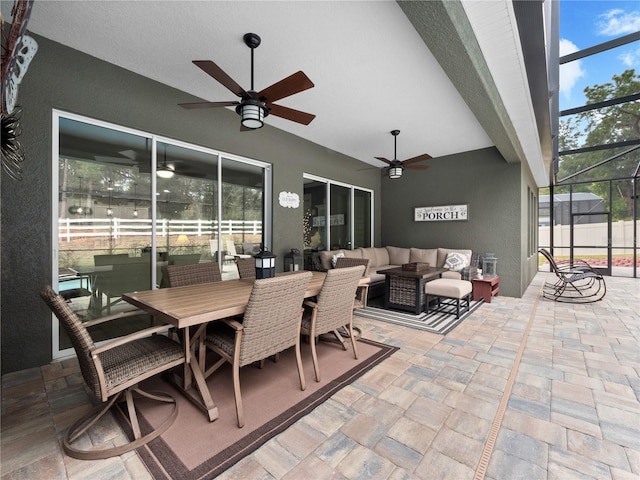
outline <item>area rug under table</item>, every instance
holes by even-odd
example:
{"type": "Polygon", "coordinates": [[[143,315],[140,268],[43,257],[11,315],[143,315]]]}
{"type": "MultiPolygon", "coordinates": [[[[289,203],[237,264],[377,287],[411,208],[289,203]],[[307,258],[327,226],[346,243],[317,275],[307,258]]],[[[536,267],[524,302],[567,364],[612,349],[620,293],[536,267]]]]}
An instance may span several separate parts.
{"type": "MultiPolygon", "coordinates": [[[[155,378],[144,383],[143,388],[148,391],[167,391],[178,399],[179,415],[174,424],[162,435],[137,451],[156,480],[165,479],[197,480],[215,477],[324,402],[337,391],[348,385],[395,352],[397,348],[360,338],[357,344],[359,359],[354,359],[351,349],[345,351],[335,343],[318,342],[318,354],[322,380],[315,382],[309,344],[301,345],[307,386],[305,391],[300,390],[293,348],[281,353],[279,362],[266,361],[263,370],[253,366],[242,367],[240,378],[246,426],[240,429],[237,424],[230,366],[226,365],[207,380],[212,397],[218,407],[219,419],[209,423],[204,413],[195,407],[181,394],[161,378],[155,378]]],[[[171,406],[136,397],[136,404],[140,411],[140,425],[143,432],[148,431],[151,425],[156,426],[170,413],[171,406]]]]}
{"type": "Polygon", "coordinates": [[[455,313],[456,305],[454,300],[442,300],[439,310],[430,310],[428,314],[424,312],[418,315],[407,312],[403,312],[396,310],[384,309],[381,304],[384,300],[374,299],[366,308],[355,310],[354,315],[405,326],[438,334],[445,335],[467,318],[474,311],[484,302],[481,298],[479,301],[471,301],[469,311],[464,311],[461,305],[461,314],[459,319],[456,318],[455,313]]]}

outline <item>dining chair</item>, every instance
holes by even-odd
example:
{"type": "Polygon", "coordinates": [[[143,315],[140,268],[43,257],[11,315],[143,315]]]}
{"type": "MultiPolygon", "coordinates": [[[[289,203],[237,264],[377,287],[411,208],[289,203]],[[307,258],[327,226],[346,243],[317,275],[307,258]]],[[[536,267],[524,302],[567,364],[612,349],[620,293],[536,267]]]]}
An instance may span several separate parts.
{"type": "MultiPolygon", "coordinates": [[[[345,257],[338,257],[336,263],[335,268],[347,268],[360,265],[364,266],[363,276],[367,276],[368,274],[367,270],[370,259],[345,257]]],[[[369,284],[364,285],[359,285],[357,289],[353,308],[356,309],[366,308],[369,284]]]]}
{"type": "Polygon", "coordinates": [[[338,331],[341,328],[346,328],[351,342],[354,358],[358,358],[356,343],[352,322],[354,300],[357,288],[365,270],[364,265],[351,267],[330,269],[327,273],[320,292],[315,301],[307,300],[303,303],[306,307],[302,322],[301,331],[303,335],[308,335],[311,348],[316,381],[321,381],[316,348],[316,338],[323,334],[332,332],[341,344],[344,350],[347,350],[346,343],[338,331]]]}
{"type": "Polygon", "coordinates": [[[91,394],[101,403],[89,413],[83,416],[72,425],[63,438],[63,450],[71,457],[86,460],[102,459],[120,455],[144,445],[164,433],[178,417],[178,406],[174,397],[167,393],[153,393],[144,391],[138,386],[140,382],[184,363],[185,359],[182,346],[163,335],[170,327],[165,325],[142,330],[96,345],[88,332],[88,327],[114,320],[145,313],[139,310],[131,310],[82,323],[63,298],[48,285],[39,292],[41,297],[57,317],[69,338],[77,355],[82,376],[91,394]],[[123,445],[102,449],[85,449],[71,445],[86,432],[117,403],[124,401],[127,405],[120,410],[128,414],[134,440],[123,445]],[[173,410],[162,424],[143,436],[140,429],[133,398],[134,393],[150,399],[173,404],[173,410]]]}
{"type": "Polygon", "coordinates": [[[211,328],[207,331],[205,343],[208,348],[219,355],[220,359],[203,373],[206,379],[228,361],[232,366],[233,384],[238,425],[241,429],[245,424],[240,387],[240,368],[271,356],[294,346],[301,390],[305,390],[306,386],[300,351],[300,333],[303,301],[312,273],[307,271],[294,274],[256,280],[252,289],[242,323],[232,319],[225,319],[209,323],[211,328]]]}
{"type": "Polygon", "coordinates": [[[212,262],[208,263],[178,264],[164,266],[162,269],[162,287],[175,287],[222,281],[221,273],[217,263],[212,262]]]}
{"type": "Polygon", "coordinates": [[[236,258],[236,263],[238,271],[239,277],[240,279],[247,278],[256,278],[255,261],[253,258],[236,258]]]}

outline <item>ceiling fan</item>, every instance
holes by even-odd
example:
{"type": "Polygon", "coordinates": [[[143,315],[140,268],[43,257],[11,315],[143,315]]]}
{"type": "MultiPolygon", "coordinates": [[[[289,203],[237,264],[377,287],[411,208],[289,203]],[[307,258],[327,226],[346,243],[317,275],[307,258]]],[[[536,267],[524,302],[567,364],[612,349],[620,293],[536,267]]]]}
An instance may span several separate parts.
{"type": "Polygon", "coordinates": [[[254,91],[254,49],[260,45],[261,39],[256,33],[248,33],[243,36],[245,44],[251,49],[251,88],[247,92],[219,67],[213,61],[203,60],[194,60],[193,63],[239,97],[240,101],[207,102],[185,103],[179,104],[182,108],[191,109],[217,107],[236,106],[236,111],[241,117],[241,130],[253,130],[263,127],[263,118],[270,114],[302,124],[307,125],[314,119],[315,115],[272,103],[315,86],[312,82],[301,70],[258,92],[254,91]]]}
{"type": "Polygon", "coordinates": [[[401,130],[393,130],[390,132],[394,137],[394,160],[389,160],[383,157],[373,157],[390,165],[383,170],[392,179],[400,178],[402,176],[404,168],[419,170],[424,170],[430,167],[426,165],[415,165],[415,163],[433,158],[427,154],[423,154],[403,161],[397,160],[397,137],[401,130]]]}

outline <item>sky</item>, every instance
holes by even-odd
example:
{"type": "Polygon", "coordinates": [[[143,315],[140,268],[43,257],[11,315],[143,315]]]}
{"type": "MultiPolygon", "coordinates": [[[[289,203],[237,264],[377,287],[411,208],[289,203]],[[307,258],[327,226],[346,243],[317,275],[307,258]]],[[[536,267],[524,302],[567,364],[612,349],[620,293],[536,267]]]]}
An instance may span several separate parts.
{"type": "MultiPolygon", "coordinates": [[[[560,57],[640,30],[640,0],[560,0],[560,57]]],[[[560,110],[584,105],[586,101],[583,91],[585,86],[592,86],[610,81],[613,75],[632,68],[640,74],[640,40],[584,59],[571,62],[560,66],[560,93],[559,100],[560,110]]]]}

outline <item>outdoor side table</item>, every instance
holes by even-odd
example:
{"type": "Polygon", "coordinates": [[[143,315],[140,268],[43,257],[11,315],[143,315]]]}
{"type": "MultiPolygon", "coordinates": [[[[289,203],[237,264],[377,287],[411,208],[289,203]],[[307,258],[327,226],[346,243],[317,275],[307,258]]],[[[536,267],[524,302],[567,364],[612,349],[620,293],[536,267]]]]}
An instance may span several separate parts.
{"type": "Polygon", "coordinates": [[[483,298],[485,303],[491,303],[491,298],[498,295],[500,278],[498,275],[494,277],[478,277],[471,279],[473,287],[473,298],[475,302],[483,298]]]}

